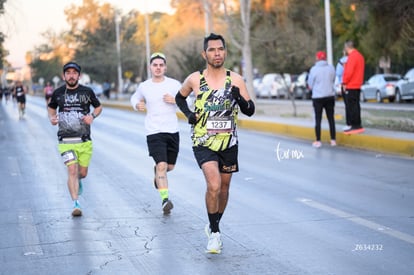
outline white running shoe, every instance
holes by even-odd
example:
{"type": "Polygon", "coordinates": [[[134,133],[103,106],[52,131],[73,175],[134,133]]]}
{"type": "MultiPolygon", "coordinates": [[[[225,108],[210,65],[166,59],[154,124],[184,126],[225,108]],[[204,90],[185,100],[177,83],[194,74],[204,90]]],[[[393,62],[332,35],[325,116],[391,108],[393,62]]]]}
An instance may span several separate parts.
{"type": "Polygon", "coordinates": [[[211,235],[211,229],[209,223],[207,223],[204,229],[205,233],[206,234],[209,239],[211,235]]]}
{"type": "Polygon", "coordinates": [[[351,129],[351,126],[349,125],[347,125],[343,127],[343,131],[345,131],[351,129]]]}
{"type": "Polygon", "coordinates": [[[312,144],[313,147],[316,148],[320,148],[322,145],[323,144],[319,141],[314,141],[312,144]]]}
{"type": "Polygon", "coordinates": [[[337,144],[335,140],[331,140],[330,143],[330,144],[332,147],[337,146],[337,144]]]}
{"type": "Polygon", "coordinates": [[[221,252],[222,244],[221,237],[219,232],[214,232],[210,235],[209,239],[206,252],[212,254],[220,254],[221,252]]]}

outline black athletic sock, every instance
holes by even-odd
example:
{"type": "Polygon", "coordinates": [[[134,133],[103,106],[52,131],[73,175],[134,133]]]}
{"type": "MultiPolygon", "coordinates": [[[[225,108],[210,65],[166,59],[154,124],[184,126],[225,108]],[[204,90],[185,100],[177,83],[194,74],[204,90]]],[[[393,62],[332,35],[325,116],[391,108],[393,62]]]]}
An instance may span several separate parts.
{"type": "Polygon", "coordinates": [[[216,232],[220,232],[219,227],[219,214],[218,212],[216,213],[212,213],[214,214],[208,213],[208,216],[210,224],[210,228],[212,233],[216,232]]]}
{"type": "Polygon", "coordinates": [[[218,212],[219,217],[218,215],[218,218],[220,222],[221,220],[221,219],[224,213],[222,213],[218,212]]]}

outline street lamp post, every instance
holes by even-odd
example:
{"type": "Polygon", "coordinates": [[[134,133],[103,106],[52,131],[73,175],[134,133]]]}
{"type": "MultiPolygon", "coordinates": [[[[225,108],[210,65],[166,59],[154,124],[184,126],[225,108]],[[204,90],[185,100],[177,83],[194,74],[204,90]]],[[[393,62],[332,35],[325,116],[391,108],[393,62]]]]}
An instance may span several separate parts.
{"type": "Polygon", "coordinates": [[[333,60],[332,41],[331,23],[330,8],[330,0],[325,0],[324,4],[325,8],[325,24],[326,38],[327,58],[329,60],[327,60],[329,64],[333,64],[333,60]]]}
{"type": "Polygon", "coordinates": [[[118,94],[121,95],[122,93],[123,84],[122,75],[121,55],[120,42],[120,25],[121,19],[118,14],[115,15],[116,35],[116,41],[117,59],[118,63],[117,67],[118,79],[118,94]]]}
{"type": "Polygon", "coordinates": [[[145,15],[145,30],[146,46],[146,50],[147,68],[147,76],[148,80],[151,76],[150,67],[150,43],[149,26],[149,20],[148,11],[145,15]]]}
{"type": "Polygon", "coordinates": [[[205,34],[207,37],[212,30],[211,8],[210,4],[208,0],[203,0],[204,11],[205,23],[205,34]]]}

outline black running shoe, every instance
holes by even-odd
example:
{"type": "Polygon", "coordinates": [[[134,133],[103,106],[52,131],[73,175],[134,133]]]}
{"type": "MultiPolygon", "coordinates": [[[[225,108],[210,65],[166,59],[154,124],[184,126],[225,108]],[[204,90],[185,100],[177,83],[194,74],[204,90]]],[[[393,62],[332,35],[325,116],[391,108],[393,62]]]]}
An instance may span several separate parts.
{"type": "Polygon", "coordinates": [[[164,199],[162,203],[162,207],[164,214],[169,214],[171,210],[173,207],[173,203],[168,199],[164,199]]]}

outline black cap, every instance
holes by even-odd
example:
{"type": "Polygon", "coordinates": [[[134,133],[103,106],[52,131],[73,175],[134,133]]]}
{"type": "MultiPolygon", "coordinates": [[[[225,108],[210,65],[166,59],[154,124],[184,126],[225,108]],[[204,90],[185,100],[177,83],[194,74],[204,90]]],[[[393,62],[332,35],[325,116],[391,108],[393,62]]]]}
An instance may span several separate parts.
{"type": "Polygon", "coordinates": [[[77,63],[73,62],[70,62],[66,63],[63,67],[63,71],[64,73],[67,69],[71,68],[75,69],[79,74],[81,72],[81,68],[77,63]]]}

